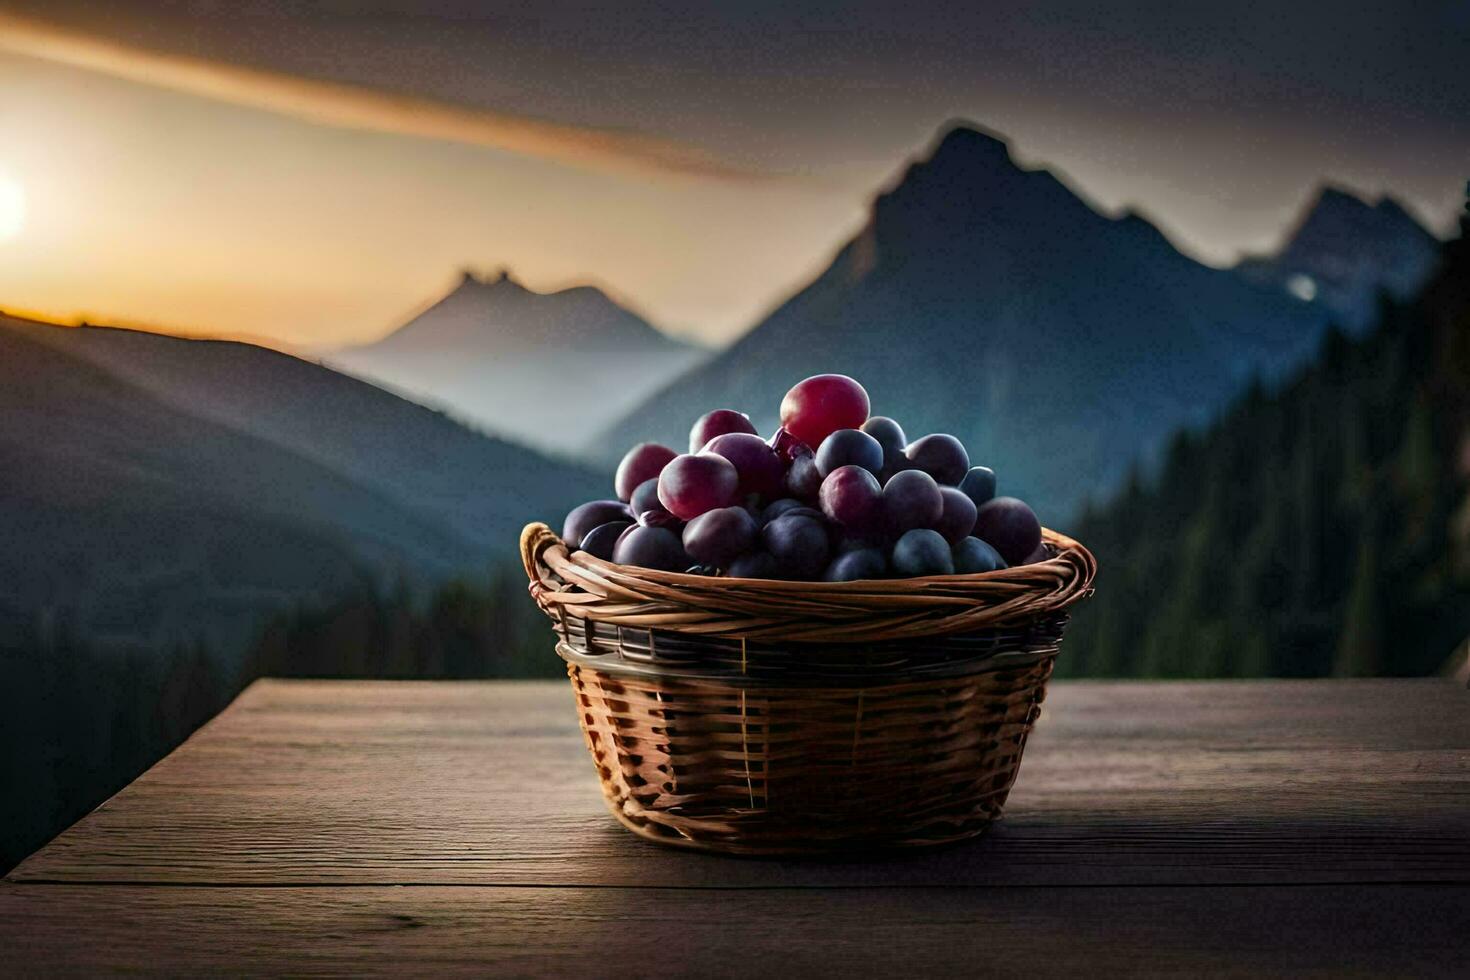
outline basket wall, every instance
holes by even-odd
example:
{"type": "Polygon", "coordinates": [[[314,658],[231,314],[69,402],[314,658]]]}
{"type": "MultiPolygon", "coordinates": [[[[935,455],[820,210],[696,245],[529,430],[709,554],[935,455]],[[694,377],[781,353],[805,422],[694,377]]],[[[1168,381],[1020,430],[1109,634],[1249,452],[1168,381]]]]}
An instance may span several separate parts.
{"type": "Polygon", "coordinates": [[[532,526],[521,541],[533,595],[552,620],[574,690],[582,728],[609,807],[617,819],[640,836],[670,844],[740,854],[802,854],[860,847],[933,845],[976,835],[999,815],[1017,772],[1027,736],[1037,717],[1067,618],[1064,607],[1090,590],[1092,558],[1079,544],[1047,532],[1055,557],[1035,566],[984,575],[841,585],[713,579],[624,568],[568,551],[544,526],[532,526]]]}

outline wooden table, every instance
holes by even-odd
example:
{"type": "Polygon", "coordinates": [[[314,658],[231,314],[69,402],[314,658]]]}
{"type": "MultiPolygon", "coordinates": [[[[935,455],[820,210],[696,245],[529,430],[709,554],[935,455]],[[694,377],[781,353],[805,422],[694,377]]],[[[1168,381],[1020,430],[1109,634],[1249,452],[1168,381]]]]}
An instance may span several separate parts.
{"type": "Polygon", "coordinates": [[[1470,967],[1470,693],[1443,681],[1054,684],[1002,824],[980,841],[924,853],[806,862],[725,858],[665,849],[636,839],[606,815],[565,683],[261,682],[140,779],[18,867],[0,889],[0,971],[88,973],[99,970],[420,973],[443,970],[584,976],[879,975],[992,972],[1323,973],[1465,974],[1470,967]]]}

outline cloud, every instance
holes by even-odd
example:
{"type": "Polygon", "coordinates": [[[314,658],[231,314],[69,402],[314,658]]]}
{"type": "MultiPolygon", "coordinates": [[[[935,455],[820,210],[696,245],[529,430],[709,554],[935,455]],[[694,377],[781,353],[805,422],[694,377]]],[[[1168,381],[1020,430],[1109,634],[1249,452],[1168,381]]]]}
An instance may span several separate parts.
{"type": "Polygon", "coordinates": [[[0,12],[0,49],[121,79],[280,114],[321,125],[431,139],[481,146],[593,170],[643,174],[660,173],[749,180],[757,175],[724,164],[704,152],[684,144],[613,130],[569,125],[526,116],[223,63],[142,48],[15,15],[0,12]]]}

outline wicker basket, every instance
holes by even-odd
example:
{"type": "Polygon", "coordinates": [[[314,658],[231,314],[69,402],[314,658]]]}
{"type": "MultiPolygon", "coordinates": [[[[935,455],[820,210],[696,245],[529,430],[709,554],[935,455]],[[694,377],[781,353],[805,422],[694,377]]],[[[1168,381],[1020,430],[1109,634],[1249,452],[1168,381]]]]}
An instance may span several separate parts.
{"type": "Polygon", "coordinates": [[[568,548],[547,526],[533,523],[522,532],[521,551],[535,600],[552,620],[575,693],[583,730],[613,816],[641,837],[681,846],[741,854],[807,854],[857,847],[932,845],[975,836],[998,816],[1017,772],[1027,735],[1036,719],[1071,603],[1090,594],[1096,563],[1082,544],[1045,530],[1051,560],[985,574],[851,583],[812,583],[694,576],[616,565],[568,548]]]}

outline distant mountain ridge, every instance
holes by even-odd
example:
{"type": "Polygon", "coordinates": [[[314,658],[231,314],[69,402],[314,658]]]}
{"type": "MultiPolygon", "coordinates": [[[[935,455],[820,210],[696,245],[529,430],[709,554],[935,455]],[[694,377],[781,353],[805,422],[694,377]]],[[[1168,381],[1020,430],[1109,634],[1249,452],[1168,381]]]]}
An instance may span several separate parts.
{"type": "Polygon", "coordinates": [[[722,406],[748,412],[764,432],[774,429],[780,397],[789,385],[809,374],[834,371],[854,375],[869,388],[875,413],[896,417],[911,437],[946,430],[964,439],[976,462],[997,468],[1003,491],[1029,497],[1054,524],[1067,521],[1082,501],[1116,485],[1135,459],[1155,454],[1163,437],[1181,424],[1200,424],[1254,375],[1275,376],[1311,351],[1324,321],[1321,311],[1270,286],[1246,282],[1233,272],[1208,268],[1183,255],[1141,215],[1106,218],[1045,170],[1023,170],[1014,163],[1003,140],[967,124],[956,124],[874,201],[869,222],[821,274],[728,350],[674,381],[597,439],[609,459],[632,442],[654,438],[677,446],[692,420],[705,410],[722,406]]]}
{"type": "Polygon", "coordinates": [[[364,383],[280,352],[233,342],[190,340],[113,328],[69,328],[0,316],[0,501],[13,516],[0,547],[0,609],[19,615],[41,608],[68,610],[68,620],[96,634],[154,641],[164,635],[205,633],[225,647],[271,611],[297,602],[330,598],[362,580],[388,585],[400,577],[424,585],[514,562],[518,530],[526,521],[554,516],[600,491],[606,477],[473,432],[440,415],[364,383]]]}
{"type": "Polygon", "coordinates": [[[1372,204],[1347,189],[1328,185],[1320,189],[1276,254],[1244,258],[1236,267],[1243,277],[1277,286],[1323,305],[1341,325],[1356,330],[1367,326],[1376,317],[1379,292],[1401,301],[1412,297],[1436,269],[1441,242],[1391,197],[1385,196],[1372,204]]]}
{"type": "Polygon", "coordinates": [[[380,341],[326,354],[327,363],[449,412],[480,427],[539,447],[568,452],[580,447],[587,435],[624,411],[662,383],[708,356],[704,350],[668,337],[594,287],[580,286],[547,293],[531,291],[503,270],[484,280],[467,271],[452,291],[380,341]]]}

